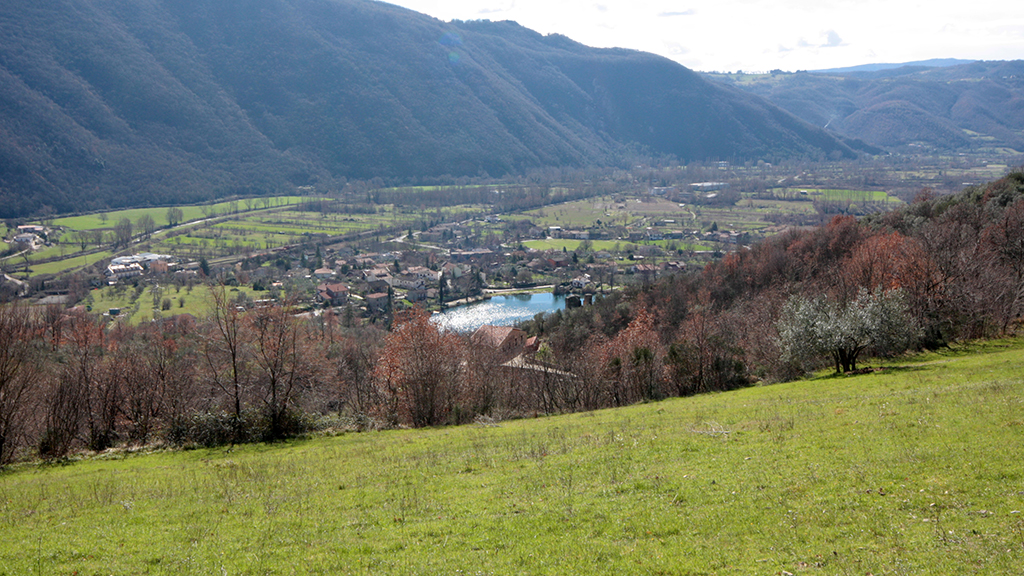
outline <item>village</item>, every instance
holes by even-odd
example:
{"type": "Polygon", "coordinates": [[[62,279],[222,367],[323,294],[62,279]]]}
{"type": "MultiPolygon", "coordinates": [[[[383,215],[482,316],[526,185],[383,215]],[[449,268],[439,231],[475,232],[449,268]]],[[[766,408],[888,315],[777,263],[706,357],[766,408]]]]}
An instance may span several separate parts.
{"type": "Polygon", "coordinates": [[[308,203],[295,206],[252,203],[252,211],[239,210],[240,201],[203,209],[183,222],[168,208],[165,226],[159,208],[140,215],[134,225],[126,217],[117,222],[103,214],[8,226],[8,249],[2,260],[4,293],[43,304],[80,305],[105,318],[134,324],[177,314],[203,315],[204,308],[185,305],[197,297],[178,297],[172,308],[164,292],[207,284],[229,286],[242,308],[269,302],[287,302],[295,312],[342,315],[350,322],[377,322],[391,318],[396,311],[416,307],[436,312],[512,292],[549,292],[572,295],[567,306],[590,301],[594,293],[606,293],[632,283],[650,283],[662,275],[697,267],[764,235],[739,222],[728,228],[706,218],[709,208],[685,203],[696,199],[706,203],[729,185],[709,181],[688,188],[651,186],[644,194],[580,200],[519,213],[479,211],[457,218],[390,207],[380,209],[386,217],[369,215],[356,233],[295,233],[353,220],[324,219],[321,205],[308,203]],[[152,309],[136,302],[143,293],[154,295],[152,309]],[[258,228],[268,231],[261,242],[250,233],[258,228]],[[282,230],[271,235],[269,225],[282,230]],[[55,275],[43,271],[64,269],[55,275]],[[224,237],[235,236],[231,246],[224,237]]]}

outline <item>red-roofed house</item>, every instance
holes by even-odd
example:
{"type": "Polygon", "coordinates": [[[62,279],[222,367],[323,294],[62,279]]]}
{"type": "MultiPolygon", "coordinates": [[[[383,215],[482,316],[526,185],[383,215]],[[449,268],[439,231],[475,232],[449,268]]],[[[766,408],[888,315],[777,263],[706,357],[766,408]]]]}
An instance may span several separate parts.
{"type": "Polygon", "coordinates": [[[478,346],[486,346],[495,350],[502,362],[515,357],[521,353],[526,341],[526,331],[510,326],[503,326],[483,325],[475,331],[471,338],[472,342],[478,346]]]}
{"type": "Polygon", "coordinates": [[[370,294],[365,297],[366,302],[368,307],[371,312],[383,311],[386,307],[390,296],[386,293],[376,293],[374,294],[370,294]]]}
{"type": "Polygon", "coordinates": [[[328,302],[333,306],[339,306],[345,304],[348,299],[349,291],[348,286],[342,283],[327,283],[318,286],[318,294],[324,301],[328,302]]]}

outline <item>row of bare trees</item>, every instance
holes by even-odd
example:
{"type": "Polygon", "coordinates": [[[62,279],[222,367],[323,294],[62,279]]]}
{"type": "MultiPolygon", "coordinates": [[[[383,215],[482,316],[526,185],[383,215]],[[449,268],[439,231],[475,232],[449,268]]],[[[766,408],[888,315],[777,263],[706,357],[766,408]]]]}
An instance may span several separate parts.
{"type": "Polygon", "coordinates": [[[214,311],[209,319],[200,323],[186,316],[134,327],[118,324],[107,326],[91,315],[52,308],[34,309],[24,305],[0,306],[0,463],[4,464],[33,451],[46,458],[60,458],[80,448],[103,450],[119,444],[143,444],[169,439],[188,444],[197,415],[216,415],[215,420],[226,427],[225,441],[244,441],[254,439],[278,439],[293,431],[291,415],[349,405],[347,389],[331,390],[349,357],[342,353],[345,341],[357,338],[365,358],[373,358],[376,334],[342,336],[311,321],[295,317],[286,307],[268,307],[244,312],[219,289],[213,289],[214,311]]]}
{"type": "Polygon", "coordinates": [[[662,346],[654,317],[640,309],[618,336],[597,338],[570,354],[558,354],[547,346],[529,360],[512,361],[487,346],[472,343],[467,336],[439,331],[423,310],[398,313],[390,333],[372,326],[343,328],[334,316],[297,316],[287,305],[246,309],[231,300],[222,288],[213,288],[211,314],[203,322],[184,316],[133,327],[122,324],[106,325],[86,313],[10,304],[0,309],[0,446],[4,464],[32,453],[51,460],[81,449],[98,451],[121,445],[142,445],[158,442],[204,445],[280,438],[309,429],[315,418],[348,417],[348,425],[425,426],[467,422],[481,416],[506,417],[596,409],[703,390],[704,383],[690,381],[687,371],[702,364],[702,358],[662,346]]]}

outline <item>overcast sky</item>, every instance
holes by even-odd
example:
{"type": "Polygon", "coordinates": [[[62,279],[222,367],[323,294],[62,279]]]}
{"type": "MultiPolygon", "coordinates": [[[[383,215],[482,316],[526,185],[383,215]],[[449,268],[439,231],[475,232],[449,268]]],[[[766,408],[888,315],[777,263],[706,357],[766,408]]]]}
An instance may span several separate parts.
{"type": "Polygon", "coordinates": [[[630,48],[660,54],[698,71],[724,71],[813,70],[876,63],[895,63],[938,58],[1003,60],[1024,59],[1024,3],[1019,0],[941,0],[927,1],[897,0],[421,0],[387,0],[392,3],[445,20],[513,20],[542,34],[559,33],[589,46],[630,48]]]}

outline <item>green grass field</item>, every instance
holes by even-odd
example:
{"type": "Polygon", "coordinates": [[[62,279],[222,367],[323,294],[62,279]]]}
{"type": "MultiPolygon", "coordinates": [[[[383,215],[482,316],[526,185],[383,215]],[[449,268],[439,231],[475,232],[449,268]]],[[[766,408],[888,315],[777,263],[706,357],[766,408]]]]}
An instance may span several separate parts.
{"type": "MultiPolygon", "coordinates": [[[[605,250],[609,251],[626,250],[631,247],[635,250],[638,245],[656,245],[664,248],[670,245],[685,250],[709,250],[713,248],[708,245],[700,243],[694,243],[678,240],[645,241],[633,243],[623,240],[595,240],[591,242],[593,251],[605,250]]],[[[539,250],[558,250],[575,251],[582,241],[569,239],[545,239],[543,240],[534,240],[523,242],[523,246],[539,250]]]]}
{"type": "MultiPolygon", "coordinates": [[[[539,250],[561,250],[574,251],[578,248],[582,241],[569,239],[546,239],[542,240],[534,240],[523,242],[523,246],[539,250]]],[[[625,246],[626,242],[620,241],[594,240],[590,242],[594,251],[609,250],[613,250],[617,244],[621,247],[625,246]]]]}
{"type": "Polygon", "coordinates": [[[830,377],[576,415],[439,429],[361,433],[268,445],[134,455],[112,453],[63,465],[22,465],[0,476],[0,574],[849,574],[1017,574],[1024,559],[1024,464],[1019,452],[1024,438],[1024,340],[980,345],[971,350],[921,356],[864,376],[830,377]]]}
{"type": "MultiPolygon", "coordinates": [[[[167,207],[161,208],[149,208],[131,209],[106,212],[105,222],[99,213],[54,219],[54,225],[77,230],[112,229],[117,222],[123,218],[128,218],[134,225],[142,215],[150,215],[157,227],[166,227],[168,223],[167,216],[167,207]]],[[[214,214],[223,215],[231,212],[249,210],[244,199],[231,202],[222,202],[209,205],[200,205],[180,206],[183,216],[181,222],[185,223],[206,218],[214,214]]],[[[254,199],[252,210],[258,210],[312,201],[318,198],[301,196],[279,196],[263,199],[254,199]],[[262,200],[267,200],[265,207],[262,200]]]]}
{"type": "MultiPolygon", "coordinates": [[[[136,289],[128,285],[117,285],[92,290],[80,304],[91,306],[94,314],[100,315],[112,308],[120,308],[119,320],[134,325],[152,320],[156,317],[165,317],[182,314],[190,314],[198,318],[205,318],[212,311],[213,301],[209,288],[202,285],[196,286],[190,291],[185,287],[177,288],[173,285],[153,286],[146,286],[139,295],[135,297],[136,289]],[[161,310],[163,298],[171,299],[171,307],[167,310],[161,310]],[[154,294],[157,298],[154,305],[154,294]]],[[[265,298],[268,292],[257,292],[248,287],[228,287],[227,297],[234,299],[240,291],[251,299],[265,298]]]]}
{"type": "Polygon", "coordinates": [[[93,264],[99,261],[111,258],[114,253],[107,251],[85,255],[75,254],[75,251],[68,249],[69,256],[62,260],[41,264],[34,264],[30,265],[33,275],[46,274],[59,274],[77,268],[93,264]]]}
{"type": "Polygon", "coordinates": [[[832,202],[857,202],[862,203],[867,202],[900,204],[903,202],[897,198],[890,196],[885,191],[833,189],[791,187],[787,188],[773,189],[772,192],[779,198],[821,200],[832,202]]]}
{"type": "MultiPolygon", "coordinates": [[[[313,201],[318,198],[302,196],[283,196],[272,198],[220,203],[210,206],[181,206],[185,224],[216,214],[218,222],[196,223],[169,231],[161,229],[143,243],[132,246],[132,251],[150,251],[192,259],[243,255],[253,252],[303,242],[317,236],[340,236],[353,233],[390,229],[419,229],[425,219],[440,218],[449,213],[479,210],[480,206],[460,206],[434,210],[428,213],[411,208],[385,206],[378,212],[367,214],[343,214],[293,210],[287,207],[303,202],[313,201]]],[[[75,233],[65,233],[61,244],[34,251],[28,257],[32,274],[58,274],[95,261],[95,256],[82,257],[77,254],[80,248],[75,233]],[[36,265],[30,263],[64,255],[65,260],[36,265]]],[[[105,222],[97,214],[56,219],[54,224],[75,230],[108,229],[104,243],[113,242],[110,231],[118,220],[126,217],[136,223],[142,215],[149,214],[160,228],[167,225],[166,208],[109,211],[105,222]]],[[[24,257],[19,256],[5,261],[8,266],[24,266],[24,257]]],[[[110,257],[110,252],[103,252],[104,257],[110,257]]]]}

